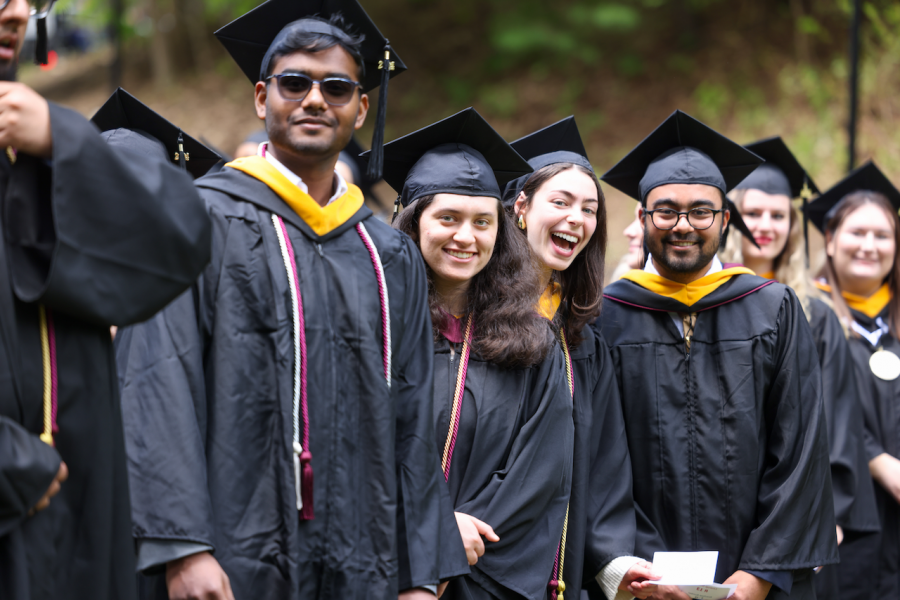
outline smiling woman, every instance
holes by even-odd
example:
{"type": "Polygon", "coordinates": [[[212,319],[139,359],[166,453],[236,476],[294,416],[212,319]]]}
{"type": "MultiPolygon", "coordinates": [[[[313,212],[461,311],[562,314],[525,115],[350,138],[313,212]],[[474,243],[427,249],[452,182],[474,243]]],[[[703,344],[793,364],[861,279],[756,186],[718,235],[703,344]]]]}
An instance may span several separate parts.
{"type": "Polygon", "coordinates": [[[397,201],[406,207],[394,225],[413,239],[426,262],[434,340],[434,414],[443,471],[455,513],[455,529],[462,538],[471,572],[446,584],[444,599],[544,598],[564,526],[571,481],[573,415],[561,353],[554,350],[554,337],[549,322],[539,316],[534,308],[540,294],[540,279],[525,238],[518,235],[500,203],[500,189],[510,178],[530,172],[529,166],[473,109],[467,110],[385,145],[385,180],[401,193],[397,201]]]}

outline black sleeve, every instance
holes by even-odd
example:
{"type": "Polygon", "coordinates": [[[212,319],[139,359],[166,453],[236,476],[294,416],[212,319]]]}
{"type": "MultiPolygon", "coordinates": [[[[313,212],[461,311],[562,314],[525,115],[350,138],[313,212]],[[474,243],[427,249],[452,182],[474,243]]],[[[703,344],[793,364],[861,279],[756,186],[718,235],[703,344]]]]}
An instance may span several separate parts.
{"type": "Polygon", "coordinates": [[[25,519],[29,511],[44,495],[58,472],[61,460],[56,450],[10,419],[0,416],[0,538],[4,537],[25,519]]]}
{"type": "MultiPolygon", "coordinates": [[[[396,404],[396,436],[395,459],[397,470],[397,518],[399,590],[438,584],[442,525],[441,474],[434,436],[433,415],[433,341],[424,264],[418,251],[408,237],[402,236],[396,268],[405,271],[405,276],[393,278],[388,281],[404,280],[405,287],[389,288],[391,303],[391,318],[401,324],[398,338],[393,341],[392,385],[396,404]]],[[[458,534],[456,540],[447,541],[463,546],[458,534]]]]}
{"type": "Polygon", "coordinates": [[[72,111],[50,103],[50,114],[53,143],[53,160],[48,162],[21,154],[12,167],[3,218],[15,293],[24,302],[41,302],[54,309],[93,323],[124,325],[146,319],[190,286],[210,257],[210,223],[203,204],[189,176],[160,157],[155,158],[124,148],[112,148],[99,136],[93,125],[72,111]]]}
{"type": "Polygon", "coordinates": [[[590,464],[588,518],[585,547],[584,579],[593,579],[608,562],[620,556],[632,555],[635,550],[636,521],[632,487],[632,468],[626,435],[622,406],[614,368],[607,345],[599,333],[595,333],[596,338],[598,374],[593,391],[594,421],[592,429],[592,455],[590,464]]]}
{"type": "Polygon", "coordinates": [[[864,449],[864,429],[862,409],[857,398],[859,389],[852,354],[837,316],[823,303],[815,300],[811,305],[812,317],[810,321],[817,347],[823,382],[823,399],[828,433],[835,516],[837,524],[848,531],[867,531],[872,529],[872,518],[876,511],[873,488],[864,449]]]}
{"type": "Polygon", "coordinates": [[[807,320],[793,291],[788,288],[779,311],[772,371],[764,408],[766,439],[766,455],[757,494],[757,524],[745,544],[739,568],[765,571],[809,568],[837,562],[837,552],[826,427],[822,398],[821,379],[815,346],[807,320]]]}

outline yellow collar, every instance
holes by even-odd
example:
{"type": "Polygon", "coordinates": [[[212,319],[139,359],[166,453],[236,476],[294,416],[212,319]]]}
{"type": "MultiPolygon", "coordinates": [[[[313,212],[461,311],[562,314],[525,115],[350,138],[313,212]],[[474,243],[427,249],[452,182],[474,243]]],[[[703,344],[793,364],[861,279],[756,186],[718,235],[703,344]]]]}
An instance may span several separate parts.
{"type": "Polygon", "coordinates": [[[251,156],[237,159],[225,165],[250,175],[264,183],[293,209],[317,235],[323,236],[337,228],[351,218],[363,206],[363,195],[359,188],[352,184],[348,184],[348,192],[325,207],[320,206],[311,196],[292,183],[270,163],[265,158],[258,156],[251,156]]]}
{"type": "Polygon", "coordinates": [[[687,306],[693,305],[720,287],[736,275],[743,274],[755,274],[745,267],[731,267],[706,276],[687,284],[678,283],[664,278],[659,275],[636,269],[626,273],[622,278],[631,281],[652,292],[678,301],[687,306]]]}
{"type": "Polygon", "coordinates": [[[545,289],[540,298],[538,303],[537,312],[545,318],[552,321],[561,303],[561,287],[559,283],[551,282],[551,284],[545,289]]]}
{"type": "MultiPolygon", "coordinates": [[[[874,318],[878,316],[892,299],[892,295],[886,282],[873,294],[869,297],[865,297],[847,292],[841,292],[842,296],[847,303],[848,307],[869,317],[874,318]]],[[[830,286],[817,280],[815,284],[818,288],[828,293],[832,291],[830,286]]]]}

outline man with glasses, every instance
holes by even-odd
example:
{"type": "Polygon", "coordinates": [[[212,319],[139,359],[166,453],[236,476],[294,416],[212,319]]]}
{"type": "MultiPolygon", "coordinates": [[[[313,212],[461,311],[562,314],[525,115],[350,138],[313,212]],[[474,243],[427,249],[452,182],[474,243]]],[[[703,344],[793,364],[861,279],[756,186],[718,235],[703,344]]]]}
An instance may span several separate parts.
{"type": "Polygon", "coordinates": [[[368,115],[368,92],[405,67],[355,0],[327,3],[269,0],[216,33],[255,86],[255,107],[269,134],[256,155],[239,159],[197,182],[214,222],[212,261],[191,290],[150,321],[117,334],[130,470],[134,525],[143,598],[387,598],[392,596],[433,598],[439,580],[467,571],[467,561],[439,466],[432,420],[432,337],[424,267],[413,241],[374,218],[359,190],[334,171],[338,156],[368,115]],[[446,563],[439,571],[439,549],[446,563]]]}
{"type": "MultiPolygon", "coordinates": [[[[718,551],[716,581],[738,584],[734,599],[814,598],[813,568],[837,561],[828,449],[816,350],[801,304],[790,288],[757,276],[742,266],[722,265],[716,255],[730,223],[752,238],[725,194],[763,162],[760,158],[678,110],[601,179],[641,202],[639,213],[650,255],[643,270],[632,270],[606,290],[607,301],[596,327],[608,341],[618,377],[634,474],[634,493],[638,524],[636,555],[651,559],[657,551],[718,551]]],[[[652,598],[685,600],[689,597],[677,587],[647,585],[652,598]]]]}
{"type": "Polygon", "coordinates": [[[95,127],[77,113],[50,103],[25,85],[13,82],[29,18],[44,20],[53,2],[9,0],[0,3],[0,170],[0,599],[9,600],[72,598],[135,599],[136,593],[125,449],[110,327],[145,320],[188,288],[209,258],[210,222],[192,182],[158,143],[149,142],[150,152],[102,139],[95,127]]]}

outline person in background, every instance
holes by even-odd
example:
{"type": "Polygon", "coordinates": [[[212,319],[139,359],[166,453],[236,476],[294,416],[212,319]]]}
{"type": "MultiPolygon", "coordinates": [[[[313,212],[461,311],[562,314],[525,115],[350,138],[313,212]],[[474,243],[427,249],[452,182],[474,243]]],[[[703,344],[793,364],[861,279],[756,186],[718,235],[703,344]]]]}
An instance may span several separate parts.
{"type": "Polygon", "coordinates": [[[128,481],[119,394],[109,327],[144,321],[188,288],[208,261],[211,241],[210,221],[188,175],[171,160],[177,139],[158,140],[135,132],[119,130],[104,142],[94,126],[77,113],[52,103],[14,78],[29,16],[44,19],[53,4],[11,0],[0,7],[0,31],[6,46],[0,52],[0,256],[0,598],[7,600],[48,600],[58,598],[111,598],[130,600],[136,597],[128,481]]]}
{"type": "Polygon", "coordinates": [[[826,261],[815,284],[833,304],[835,311],[848,328],[852,361],[860,387],[859,400],[862,406],[866,429],[865,457],[875,485],[875,498],[882,531],[875,535],[853,537],[846,535],[840,550],[841,562],[838,566],[840,599],[892,598],[900,596],[900,441],[900,423],[896,409],[900,393],[900,304],[898,290],[900,283],[897,250],[900,245],[900,222],[896,213],[900,206],[900,193],[874,163],[869,162],[854,171],[808,206],[809,218],[826,237],[826,261]]]}
{"type": "MultiPolygon", "coordinates": [[[[856,375],[845,331],[831,307],[830,297],[820,297],[810,279],[806,266],[803,216],[792,204],[793,198],[819,193],[816,185],[779,136],[746,145],[748,149],[767,161],[728,193],[754,238],[755,244],[736,231],[730,235],[720,256],[724,263],[742,263],[762,277],[779,281],[795,291],[808,319],[815,342],[823,380],[822,390],[830,448],[830,460],[838,544],[846,537],[851,539],[879,531],[879,525],[864,443],[864,426],[856,375]]],[[[816,574],[817,598],[844,598],[838,579],[839,566],[829,566],[816,574]]],[[[871,578],[855,578],[854,586],[864,586],[871,578]]]]}
{"type": "Polygon", "coordinates": [[[254,132],[247,136],[245,140],[238,145],[234,153],[234,159],[245,157],[253,156],[257,155],[260,144],[264,143],[268,141],[268,134],[265,129],[262,129],[254,132]]]}
{"type": "Polygon", "coordinates": [[[635,207],[635,219],[623,230],[623,234],[628,241],[628,248],[626,254],[621,258],[612,275],[610,280],[615,281],[619,279],[629,270],[641,268],[645,262],[643,236],[643,228],[642,223],[638,215],[640,208],[639,202],[635,207]]]}
{"type": "Polygon", "coordinates": [[[552,597],[581,598],[583,586],[610,599],[648,595],[634,583],[656,578],[649,564],[634,555],[635,520],[631,467],[618,387],[605,341],[589,327],[600,311],[607,234],[605,200],[572,116],[511,143],[536,171],[509,182],[504,193],[504,202],[520,233],[527,241],[538,264],[542,294],[538,310],[553,324],[566,359],[566,374],[574,410],[574,447],[572,485],[568,514],[568,528],[560,542],[560,553],[549,587],[552,597]]]}
{"type": "MultiPolygon", "coordinates": [[[[789,287],[757,276],[745,267],[724,267],[716,256],[727,227],[732,224],[751,239],[752,234],[724,195],[762,163],[762,159],[682,112],[675,112],[601,179],[640,201],[645,243],[651,253],[643,270],[633,270],[605,290],[606,305],[595,325],[608,341],[624,407],[625,426],[634,472],[634,492],[638,526],[636,554],[647,557],[658,551],[718,551],[716,581],[737,585],[734,599],[814,598],[813,569],[838,561],[821,377],[814,341],[799,300],[789,287]]],[[[651,598],[688,599],[678,587],[637,584],[654,592],[651,598]]]]}
{"type": "Polygon", "coordinates": [[[496,598],[541,600],[546,595],[564,526],[572,476],[572,400],[565,377],[564,361],[549,323],[533,309],[540,294],[538,275],[526,241],[517,234],[500,201],[502,184],[532,168],[471,108],[385,145],[385,174],[387,182],[399,191],[404,208],[394,226],[414,239],[426,263],[435,347],[434,415],[438,449],[471,568],[468,575],[451,580],[442,597],[451,599],[496,598]]]}

